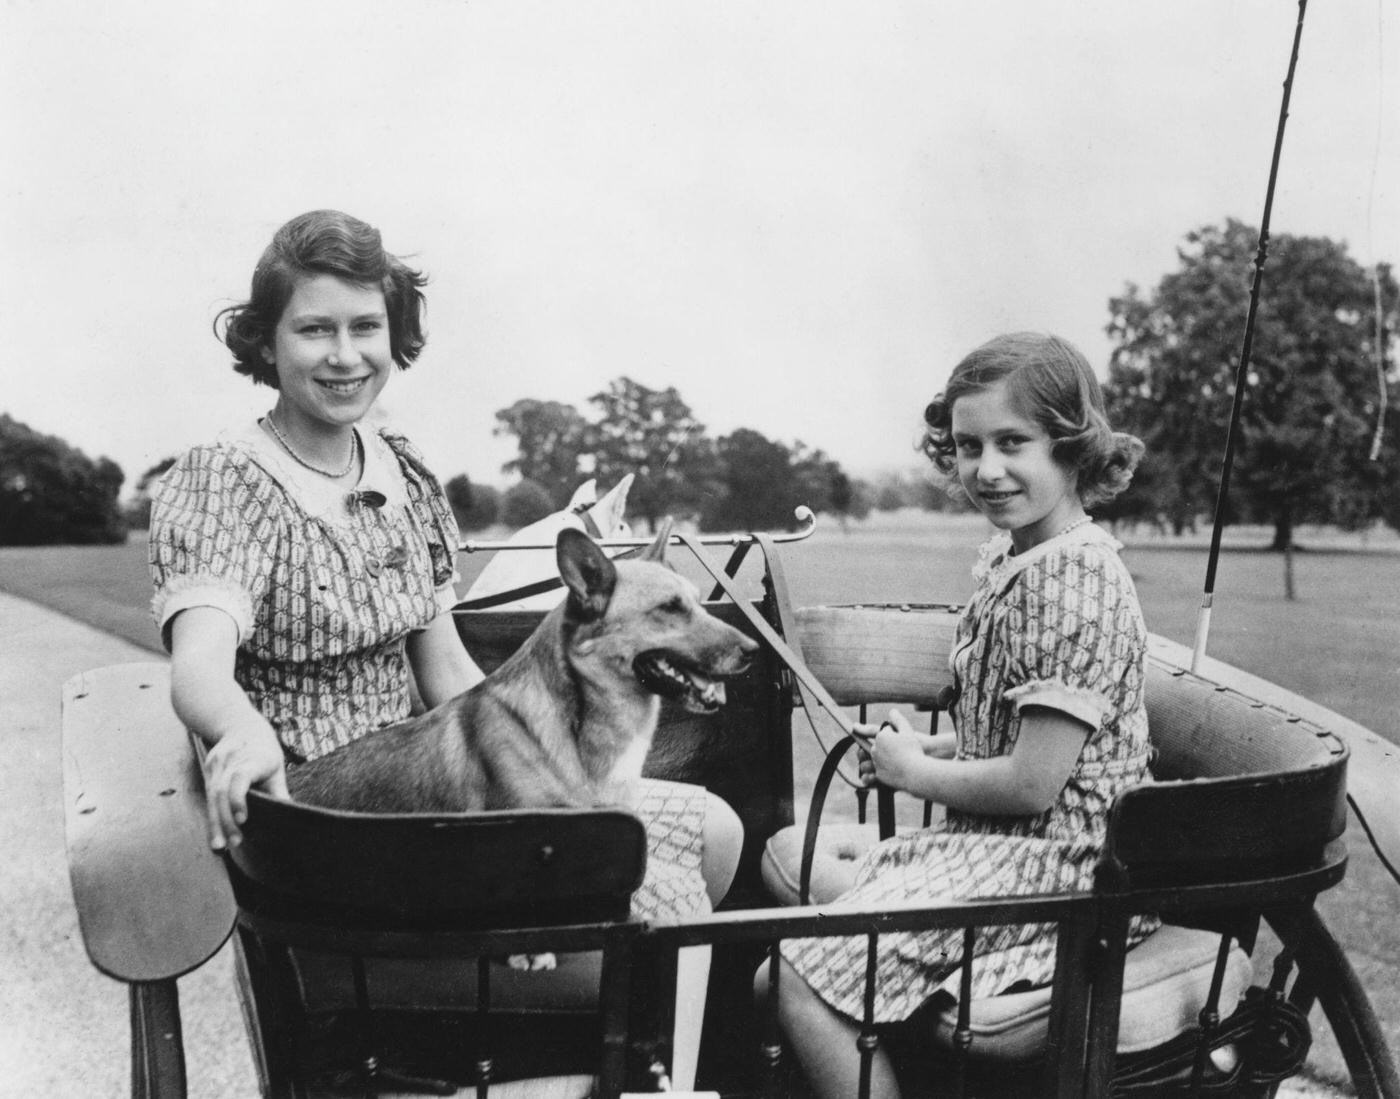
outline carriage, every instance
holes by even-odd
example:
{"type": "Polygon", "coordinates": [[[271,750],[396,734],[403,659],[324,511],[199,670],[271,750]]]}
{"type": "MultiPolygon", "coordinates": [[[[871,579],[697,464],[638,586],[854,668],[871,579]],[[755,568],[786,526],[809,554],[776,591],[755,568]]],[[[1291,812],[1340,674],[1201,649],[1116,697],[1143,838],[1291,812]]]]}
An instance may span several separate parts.
{"type": "MultiPolygon", "coordinates": [[[[1392,873],[1400,853],[1400,817],[1389,794],[1400,782],[1400,752],[1373,733],[1280,687],[1213,660],[1193,668],[1189,649],[1154,636],[1149,653],[1148,702],[1154,781],[1119,797],[1091,892],[988,898],[917,908],[864,911],[833,907],[858,844],[929,819],[929,806],[897,805],[888,791],[842,804],[827,796],[853,743],[841,729],[872,704],[905,703],[938,720],[955,605],[793,606],[783,566],[812,526],[791,535],[679,536],[709,585],[709,610],[762,642],[761,654],[713,716],[665,709],[647,773],[707,785],[739,810],[747,835],[736,884],[717,913],[664,925],[630,918],[627,903],[645,864],[645,839],[635,817],[607,809],[380,816],[338,812],[253,796],[243,846],[218,857],[206,847],[198,751],[169,708],[165,666],[145,664],[99,669],[69,681],[63,699],[70,872],[83,935],[94,966],[130,986],[133,1096],[161,1099],[186,1094],[177,982],[235,936],[242,1003],[263,1096],[446,1094],[576,1095],[698,1089],[727,1096],[803,1094],[768,1006],[755,1002],[752,980],[783,938],[833,935],[878,936],[929,927],[965,929],[957,988],[898,1034],[864,1025],[860,1049],[898,1042],[913,1075],[908,1093],[969,1096],[1270,1095],[1303,1065],[1315,1004],[1335,1032],[1357,1095],[1398,1099],[1400,1084],[1390,1043],[1347,959],[1313,904],[1345,875],[1348,802],[1392,873]],[[1053,984],[976,1000],[970,993],[976,927],[1025,923],[1056,925],[1057,959],[1053,984]],[[829,747],[813,783],[794,773],[794,749],[811,725],[829,747]],[[557,953],[556,971],[525,974],[502,963],[508,954],[557,953]],[[1165,926],[1130,951],[1129,922],[1136,913],[1159,913],[1165,926]]],[[[458,632],[488,672],[525,639],[542,611],[461,610],[458,632]]]]}

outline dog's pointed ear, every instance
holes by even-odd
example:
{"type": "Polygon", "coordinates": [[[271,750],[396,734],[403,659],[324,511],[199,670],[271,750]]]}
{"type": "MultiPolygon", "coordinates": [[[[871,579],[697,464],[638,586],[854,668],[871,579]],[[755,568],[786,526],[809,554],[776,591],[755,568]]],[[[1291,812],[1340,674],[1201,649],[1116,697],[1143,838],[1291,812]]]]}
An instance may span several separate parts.
{"type": "Polygon", "coordinates": [[[664,564],[666,552],[674,523],[672,517],[666,517],[662,521],[656,536],[652,543],[640,554],[639,559],[664,564]]]}
{"type": "Polygon", "coordinates": [[[598,498],[596,503],[588,509],[588,515],[605,538],[623,536],[627,534],[625,515],[628,495],[635,478],[634,474],[628,473],[611,489],[598,498]]]}
{"type": "Polygon", "coordinates": [[[575,513],[596,506],[598,499],[596,488],[596,479],[589,479],[578,486],[574,492],[565,510],[575,513]]]}
{"type": "Polygon", "coordinates": [[[558,535],[556,545],[556,559],[560,575],[569,591],[568,602],[571,613],[585,621],[591,621],[601,617],[606,611],[616,585],[617,573],[614,564],[596,543],[580,531],[566,527],[558,535]]]}

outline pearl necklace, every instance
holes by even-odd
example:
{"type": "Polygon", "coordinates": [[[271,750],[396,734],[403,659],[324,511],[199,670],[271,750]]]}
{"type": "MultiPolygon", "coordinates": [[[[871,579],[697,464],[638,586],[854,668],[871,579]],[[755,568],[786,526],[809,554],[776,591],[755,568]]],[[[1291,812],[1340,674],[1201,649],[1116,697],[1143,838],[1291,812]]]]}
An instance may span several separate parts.
{"type": "Polygon", "coordinates": [[[295,451],[287,439],[278,428],[270,411],[264,419],[277,441],[296,462],[305,468],[330,479],[339,479],[348,475],[354,467],[359,454],[360,442],[357,430],[352,427],[352,437],[349,459],[344,468],[338,471],[331,471],[318,467],[305,459],[295,451]]]}
{"type": "Polygon", "coordinates": [[[1058,538],[1092,522],[1092,517],[1086,514],[1072,521],[1059,530],[1053,537],[1058,538]]]}

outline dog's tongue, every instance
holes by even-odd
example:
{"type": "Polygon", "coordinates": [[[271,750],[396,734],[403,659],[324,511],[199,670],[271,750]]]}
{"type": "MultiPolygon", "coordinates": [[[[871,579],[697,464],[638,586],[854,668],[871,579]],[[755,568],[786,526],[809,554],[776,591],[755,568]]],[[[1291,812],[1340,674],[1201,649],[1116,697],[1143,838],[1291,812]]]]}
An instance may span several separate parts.
{"type": "Polygon", "coordinates": [[[690,680],[693,694],[706,706],[716,708],[724,705],[727,701],[726,689],[724,683],[718,680],[713,680],[693,672],[688,672],[687,675],[690,680]]]}

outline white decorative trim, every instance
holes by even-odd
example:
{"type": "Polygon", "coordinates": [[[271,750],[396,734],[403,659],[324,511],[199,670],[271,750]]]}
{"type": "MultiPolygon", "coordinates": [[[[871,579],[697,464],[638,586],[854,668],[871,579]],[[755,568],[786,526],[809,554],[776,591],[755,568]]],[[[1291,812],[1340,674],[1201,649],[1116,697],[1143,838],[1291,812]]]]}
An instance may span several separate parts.
{"type": "Polygon", "coordinates": [[[1022,554],[1010,554],[1012,546],[1010,535],[1000,531],[980,547],[978,560],[973,568],[973,577],[979,582],[985,577],[994,577],[1000,587],[1028,567],[1052,553],[1069,546],[1080,545],[1103,545],[1117,552],[1122,549],[1122,543],[1101,527],[1091,522],[1081,525],[1076,525],[1038,544],[1022,554]]]}
{"type": "Polygon", "coordinates": [[[171,620],[183,610],[203,606],[212,607],[227,613],[234,622],[240,643],[252,632],[254,623],[252,597],[245,588],[233,581],[210,573],[172,575],[152,597],[151,612],[167,650],[169,646],[167,628],[171,620]]]}
{"type": "Polygon", "coordinates": [[[353,514],[347,501],[352,492],[374,491],[384,495],[388,507],[404,508],[408,506],[407,491],[397,457],[377,429],[361,430],[360,435],[363,446],[364,463],[361,478],[351,491],[297,465],[254,419],[234,430],[223,433],[218,438],[219,444],[235,449],[259,466],[287,492],[308,515],[338,525],[345,525],[353,514]]]}
{"type": "Polygon", "coordinates": [[[1037,680],[1021,684],[1003,693],[1003,698],[1015,704],[1019,714],[1028,706],[1040,706],[1056,710],[1083,722],[1097,731],[1111,708],[1111,701],[1100,693],[1083,687],[1067,684],[1059,680],[1037,680]]]}

